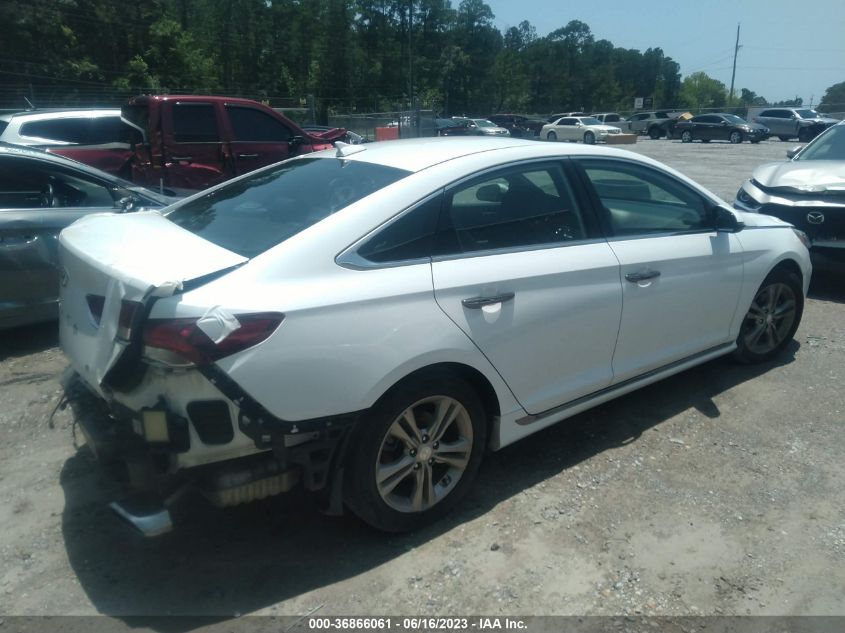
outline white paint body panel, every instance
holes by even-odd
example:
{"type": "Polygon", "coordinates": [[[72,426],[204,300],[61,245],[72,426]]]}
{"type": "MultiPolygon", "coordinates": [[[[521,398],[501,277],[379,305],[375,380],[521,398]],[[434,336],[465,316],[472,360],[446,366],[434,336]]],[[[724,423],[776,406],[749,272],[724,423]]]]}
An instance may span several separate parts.
{"type": "MultiPolygon", "coordinates": [[[[213,245],[151,213],[88,219],[63,233],[62,244],[69,254],[71,282],[62,294],[62,345],[73,366],[95,390],[120,346],[114,341],[117,303],[107,300],[100,329],[90,320],[84,294],[98,292],[140,298],[162,285],[172,285],[234,266],[240,267],[195,289],[157,299],[151,318],[200,317],[216,305],[233,314],[273,311],[286,315],[280,327],[263,343],[218,361],[219,366],[273,415],[292,422],[368,409],[392,386],[415,370],[442,363],[460,364],[478,371],[491,386],[501,410],[489,442],[495,449],[603,401],[730,350],[748,305],[763,279],[780,260],[793,259],[803,271],[806,291],[811,271],[808,254],[789,226],[772,218],[734,212],[749,228],[736,234],[722,233],[611,241],[598,240],[552,248],[538,248],[359,270],[339,266],[335,257],[397,215],[433,193],[474,174],[514,162],[574,156],[622,157],[671,173],[717,205],[723,202],[673,170],[622,149],[478,138],[376,143],[344,159],[408,168],[413,174],[334,214],[249,261],[213,245]],[[514,291],[514,300],[483,310],[467,310],[460,304],[463,298],[514,291]],[[644,288],[624,280],[624,273],[657,266],[662,277],[644,288]],[[661,369],[640,380],[629,380],[656,367],[661,369]],[[518,424],[532,414],[541,416],[529,424],[518,424]],[[719,352],[700,353],[721,343],[719,352]],[[618,391],[606,391],[628,379],[618,391]]],[[[162,396],[180,414],[190,400],[221,396],[196,371],[179,378],[153,374],[131,391],[111,396],[135,410],[162,396]]],[[[199,444],[179,460],[184,468],[253,450],[238,430],[231,446],[210,448],[199,444]]],[[[315,155],[336,161],[333,151],[315,155]]]]}

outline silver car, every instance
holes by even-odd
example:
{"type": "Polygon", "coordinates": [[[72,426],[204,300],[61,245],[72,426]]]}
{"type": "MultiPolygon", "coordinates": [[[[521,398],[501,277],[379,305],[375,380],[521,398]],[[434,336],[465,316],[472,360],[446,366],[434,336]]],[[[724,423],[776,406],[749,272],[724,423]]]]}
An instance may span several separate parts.
{"type": "Polygon", "coordinates": [[[0,143],[0,289],[0,330],[55,319],[57,315],[59,277],[56,266],[58,233],[65,227],[85,215],[98,212],[111,212],[163,207],[176,199],[157,194],[80,163],[39,150],[0,143]]]}
{"type": "Polygon", "coordinates": [[[823,116],[814,110],[807,108],[769,108],[752,117],[752,121],[769,128],[771,135],[779,137],[783,142],[795,138],[802,142],[808,142],[828,127],[837,124],[838,120],[823,116]]]}

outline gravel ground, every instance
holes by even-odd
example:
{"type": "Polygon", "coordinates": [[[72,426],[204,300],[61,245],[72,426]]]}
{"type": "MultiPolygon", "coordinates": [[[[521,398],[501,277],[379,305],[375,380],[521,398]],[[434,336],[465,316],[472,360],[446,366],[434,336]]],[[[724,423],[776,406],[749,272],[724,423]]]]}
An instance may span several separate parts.
{"type": "MultiPolygon", "coordinates": [[[[59,399],[58,377],[65,365],[52,324],[0,333],[0,624],[11,615],[109,614],[115,616],[158,614],[205,614],[228,618],[242,614],[348,614],[809,615],[845,615],[845,459],[845,391],[845,284],[836,276],[816,277],[795,342],[777,363],[754,368],[714,361],[590,411],[489,456],[463,509],[437,525],[409,536],[386,536],[373,532],[351,517],[324,518],[309,496],[295,494],[220,512],[197,500],[187,500],[177,513],[178,531],[156,540],[142,540],[105,508],[119,491],[97,468],[65,410],[50,416],[59,399]]],[[[630,148],[672,165],[730,201],[742,180],[761,162],[782,159],[789,143],[683,145],[679,142],[642,140],[630,148]]]]}

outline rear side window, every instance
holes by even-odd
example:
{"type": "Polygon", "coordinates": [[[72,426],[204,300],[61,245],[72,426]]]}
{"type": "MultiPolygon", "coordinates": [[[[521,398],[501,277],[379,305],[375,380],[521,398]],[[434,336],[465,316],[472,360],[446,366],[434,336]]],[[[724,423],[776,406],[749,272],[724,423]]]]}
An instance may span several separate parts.
{"type": "Polygon", "coordinates": [[[213,243],[245,257],[252,258],[353,203],[409,175],[408,171],[364,162],[343,160],[332,157],[298,159],[255,172],[243,179],[234,181],[176,208],[166,216],[171,221],[213,243]]]}
{"type": "Polygon", "coordinates": [[[433,251],[434,237],[437,227],[443,195],[439,194],[423,202],[400,217],[381,230],[358,249],[358,254],[365,259],[377,263],[395,262],[419,259],[430,257],[433,251]]]}
{"type": "Polygon", "coordinates": [[[83,174],[69,171],[48,162],[26,158],[5,156],[0,158],[0,208],[7,209],[64,208],[98,208],[109,209],[114,207],[114,199],[105,184],[83,174]]]}
{"type": "Polygon", "coordinates": [[[438,249],[441,254],[507,249],[580,240],[588,237],[584,219],[559,165],[555,164],[532,164],[501,171],[457,187],[446,195],[445,225],[438,238],[438,249]]]}
{"type": "Polygon", "coordinates": [[[82,118],[69,118],[67,119],[58,119],[35,121],[22,124],[20,130],[21,136],[36,138],[63,143],[82,144],[87,144],[90,133],[90,119],[82,118]]]}
{"type": "Polygon", "coordinates": [[[266,113],[252,108],[233,106],[226,106],[233,129],[235,141],[260,142],[288,142],[293,135],[289,128],[266,113]]]}
{"type": "Polygon", "coordinates": [[[214,106],[210,104],[176,103],[172,107],[173,117],[173,129],[174,141],[178,143],[192,143],[219,142],[219,135],[215,113],[214,106]]]}

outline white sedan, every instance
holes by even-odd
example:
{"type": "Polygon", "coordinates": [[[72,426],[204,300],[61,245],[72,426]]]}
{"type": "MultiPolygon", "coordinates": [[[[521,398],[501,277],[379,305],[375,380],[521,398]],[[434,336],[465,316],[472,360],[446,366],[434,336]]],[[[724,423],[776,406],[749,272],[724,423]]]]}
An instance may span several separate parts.
{"type": "MultiPolygon", "coordinates": [[[[66,388],[95,453],[131,463],[131,485],[168,496],[193,488],[223,507],[290,490],[297,485],[323,493],[330,510],[347,507],[376,528],[389,531],[409,530],[441,516],[466,496],[486,449],[495,450],[607,400],[727,353],[745,362],[768,361],[789,344],[799,323],[811,271],[805,236],[775,217],[739,212],[682,175],[650,159],[623,150],[482,137],[399,141],[349,146],[289,160],[229,181],[158,212],[89,215],[61,233],[61,345],[72,366],[66,388]]],[[[144,514],[118,503],[114,509],[150,535],[170,528],[165,507],[144,514]]]]}
{"type": "Polygon", "coordinates": [[[605,141],[609,135],[621,134],[621,128],[604,124],[594,117],[581,117],[565,116],[543,126],[540,133],[540,138],[552,141],[562,140],[571,141],[582,141],[586,144],[594,144],[598,141],[605,141]]]}

